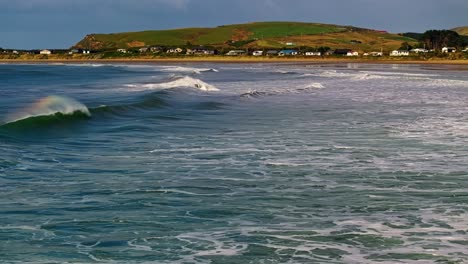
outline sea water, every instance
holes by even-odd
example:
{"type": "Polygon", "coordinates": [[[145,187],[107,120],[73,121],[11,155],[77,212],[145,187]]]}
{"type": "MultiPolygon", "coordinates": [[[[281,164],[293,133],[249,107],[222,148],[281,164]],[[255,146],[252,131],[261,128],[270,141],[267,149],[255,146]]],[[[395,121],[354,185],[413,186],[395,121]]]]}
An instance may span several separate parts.
{"type": "Polygon", "coordinates": [[[140,65],[96,64],[0,65],[0,263],[468,263],[468,68],[463,66],[341,64],[199,64],[177,65],[161,64],[140,65]]]}

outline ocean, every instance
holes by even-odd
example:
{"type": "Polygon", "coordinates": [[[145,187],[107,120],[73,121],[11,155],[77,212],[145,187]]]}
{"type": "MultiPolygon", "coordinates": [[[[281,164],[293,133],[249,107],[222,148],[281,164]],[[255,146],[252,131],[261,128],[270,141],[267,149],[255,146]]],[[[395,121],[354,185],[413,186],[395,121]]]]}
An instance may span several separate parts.
{"type": "Polygon", "coordinates": [[[0,263],[338,263],[468,263],[468,66],[372,64],[243,64],[194,63],[184,64],[0,64],[0,263]]]}

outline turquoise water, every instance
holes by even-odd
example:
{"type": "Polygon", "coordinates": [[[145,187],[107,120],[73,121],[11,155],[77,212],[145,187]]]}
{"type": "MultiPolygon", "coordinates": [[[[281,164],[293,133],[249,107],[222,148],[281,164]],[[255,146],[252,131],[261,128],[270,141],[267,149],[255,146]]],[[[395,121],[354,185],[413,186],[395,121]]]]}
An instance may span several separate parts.
{"type": "Polygon", "coordinates": [[[464,66],[380,65],[362,64],[323,65],[247,64],[126,65],[83,64],[79,65],[0,65],[0,262],[6,263],[468,263],[468,68],[464,66]]]}

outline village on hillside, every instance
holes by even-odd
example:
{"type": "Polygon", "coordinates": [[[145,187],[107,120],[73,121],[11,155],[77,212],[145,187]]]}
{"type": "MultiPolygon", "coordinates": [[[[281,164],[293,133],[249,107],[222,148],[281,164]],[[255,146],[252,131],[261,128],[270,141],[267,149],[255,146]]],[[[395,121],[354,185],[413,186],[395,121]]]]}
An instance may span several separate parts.
{"type": "Polygon", "coordinates": [[[0,59],[111,59],[142,58],[146,59],[159,58],[218,57],[258,57],[277,57],[290,58],[294,57],[309,58],[345,58],[408,57],[414,59],[444,58],[451,59],[468,59],[468,36],[460,35],[455,31],[449,30],[429,30],[423,33],[414,33],[392,34],[382,30],[364,29],[347,26],[278,22],[263,22],[248,25],[251,29],[245,29],[246,25],[231,25],[208,29],[189,29],[111,34],[94,34],[88,35],[70,49],[52,49],[34,50],[0,49],[0,59]],[[183,36],[181,32],[190,32],[183,36]]]}

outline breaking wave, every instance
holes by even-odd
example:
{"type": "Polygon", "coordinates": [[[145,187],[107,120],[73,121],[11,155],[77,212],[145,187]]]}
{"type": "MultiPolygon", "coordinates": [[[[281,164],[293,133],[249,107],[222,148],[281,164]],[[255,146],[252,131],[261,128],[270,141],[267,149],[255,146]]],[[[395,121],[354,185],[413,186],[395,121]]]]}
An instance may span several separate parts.
{"type": "Polygon", "coordinates": [[[162,69],[161,70],[161,71],[168,72],[174,72],[189,73],[200,74],[203,72],[218,72],[218,70],[211,68],[195,68],[189,67],[173,66],[169,66],[169,67],[162,69]]]}
{"type": "Polygon", "coordinates": [[[43,98],[42,98],[31,105],[27,108],[15,114],[10,115],[6,120],[3,125],[9,125],[7,124],[17,123],[26,120],[39,119],[43,121],[48,119],[43,117],[49,117],[52,119],[62,119],[66,116],[82,116],[90,117],[91,115],[87,107],[83,104],[71,98],[59,96],[48,96],[43,98]]]}
{"type": "Polygon", "coordinates": [[[134,90],[161,90],[175,88],[184,87],[193,88],[204,91],[219,91],[219,89],[214,86],[202,81],[202,80],[194,78],[187,76],[181,77],[175,77],[166,82],[159,83],[139,84],[132,84],[126,85],[134,90]]]}

